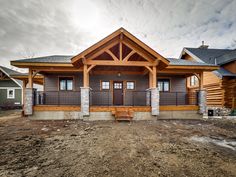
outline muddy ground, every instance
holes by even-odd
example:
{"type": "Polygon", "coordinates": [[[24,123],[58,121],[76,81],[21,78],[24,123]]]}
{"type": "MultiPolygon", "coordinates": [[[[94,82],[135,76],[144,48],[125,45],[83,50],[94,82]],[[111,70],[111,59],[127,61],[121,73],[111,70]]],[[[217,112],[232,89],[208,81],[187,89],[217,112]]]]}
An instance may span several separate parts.
{"type": "Polygon", "coordinates": [[[182,121],[173,120],[168,122],[164,120],[155,122],[143,121],[129,123],[125,122],[118,123],[112,122],[55,121],[31,121],[26,118],[22,118],[16,113],[11,113],[6,116],[1,115],[0,120],[0,176],[5,176],[9,177],[14,176],[40,176],[44,177],[48,176],[52,177],[63,176],[69,177],[78,176],[86,176],[90,177],[95,176],[103,177],[108,176],[125,176],[129,177],[140,176],[203,176],[236,176],[236,124],[228,121],[217,120],[213,121],[210,120],[206,121],[201,120],[195,121],[186,120],[182,121]]]}

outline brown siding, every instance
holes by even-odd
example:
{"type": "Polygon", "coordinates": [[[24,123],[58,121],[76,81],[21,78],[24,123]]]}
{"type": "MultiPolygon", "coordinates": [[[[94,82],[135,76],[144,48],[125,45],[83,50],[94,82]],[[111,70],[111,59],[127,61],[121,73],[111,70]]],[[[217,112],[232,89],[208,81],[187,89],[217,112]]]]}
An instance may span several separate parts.
{"type": "Polygon", "coordinates": [[[59,90],[58,86],[59,87],[58,79],[61,75],[61,77],[66,76],[72,76],[74,79],[74,86],[73,86],[75,91],[80,91],[80,87],[84,86],[82,85],[82,79],[82,74],[48,74],[46,75],[45,76],[44,90],[47,91],[57,91],[59,90]]]}
{"type": "MultiPolygon", "coordinates": [[[[148,89],[149,85],[149,79],[148,75],[122,75],[119,77],[116,75],[90,75],[90,86],[92,90],[91,93],[91,98],[93,103],[95,104],[97,103],[107,105],[109,99],[109,103],[112,104],[113,96],[112,92],[104,91],[101,92],[100,87],[101,81],[110,81],[111,85],[111,91],[112,89],[112,81],[124,81],[123,89],[124,88],[125,90],[126,86],[126,81],[134,81],[135,83],[135,92],[129,91],[131,90],[126,90],[124,93],[124,104],[127,105],[132,105],[134,99],[137,104],[144,104],[146,99],[146,89],[148,89]]],[[[58,77],[61,76],[73,76],[74,78],[74,90],[76,91],[80,91],[80,87],[84,86],[83,85],[82,78],[82,74],[62,74],[64,75],[56,74],[47,74],[49,75],[45,75],[45,91],[58,91],[58,77]]],[[[161,78],[166,78],[170,79],[170,84],[171,89],[170,92],[186,92],[186,78],[183,76],[166,76],[164,77],[158,77],[161,78]]],[[[186,95],[179,95],[179,97],[186,97],[186,95]]]]}
{"type": "Polygon", "coordinates": [[[228,63],[224,65],[223,64],[223,68],[231,72],[236,74],[236,61],[235,61],[228,63]]]}

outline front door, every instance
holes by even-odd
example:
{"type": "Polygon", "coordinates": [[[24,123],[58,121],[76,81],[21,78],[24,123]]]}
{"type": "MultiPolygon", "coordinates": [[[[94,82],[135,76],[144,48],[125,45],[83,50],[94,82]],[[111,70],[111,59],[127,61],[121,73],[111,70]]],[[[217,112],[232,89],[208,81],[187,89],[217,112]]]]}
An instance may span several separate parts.
{"type": "Polygon", "coordinates": [[[114,81],[113,84],[113,104],[116,105],[123,105],[123,82],[121,81],[114,81]]]}

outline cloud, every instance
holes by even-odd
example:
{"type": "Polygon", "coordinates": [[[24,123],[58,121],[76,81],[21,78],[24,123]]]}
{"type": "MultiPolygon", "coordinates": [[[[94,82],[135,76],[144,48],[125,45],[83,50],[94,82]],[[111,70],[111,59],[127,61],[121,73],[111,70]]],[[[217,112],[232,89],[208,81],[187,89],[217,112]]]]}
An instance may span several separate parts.
{"type": "Polygon", "coordinates": [[[49,0],[41,0],[37,1],[31,0],[10,0],[6,1],[0,0],[0,59],[5,65],[9,65],[9,60],[23,58],[29,56],[39,56],[57,54],[76,54],[103,38],[118,28],[122,26],[146,43],[161,54],[167,57],[178,57],[183,47],[198,47],[203,39],[212,48],[236,48],[236,18],[235,16],[236,0],[212,0],[208,1],[200,0],[191,1],[187,0],[129,0],[98,0],[94,1],[90,0],[49,0]]]}

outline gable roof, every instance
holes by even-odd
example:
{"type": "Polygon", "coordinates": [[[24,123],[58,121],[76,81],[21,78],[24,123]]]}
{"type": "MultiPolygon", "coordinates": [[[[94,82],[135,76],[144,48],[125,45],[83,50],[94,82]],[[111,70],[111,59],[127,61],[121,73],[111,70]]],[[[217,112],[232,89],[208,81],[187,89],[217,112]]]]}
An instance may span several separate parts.
{"type": "Polygon", "coordinates": [[[12,78],[11,76],[14,75],[24,75],[24,73],[21,73],[17,71],[10,69],[6,67],[0,66],[0,71],[1,71],[5,74],[12,80],[20,87],[22,88],[22,81],[21,81],[17,79],[12,78]]]}
{"type": "Polygon", "coordinates": [[[163,65],[167,66],[169,63],[169,61],[161,55],[144,43],[133,35],[123,28],[120,28],[114,32],[98,42],[93,45],[82,52],[75,56],[71,59],[73,65],[75,65],[77,63],[81,62],[81,60],[85,58],[85,56],[89,54],[105,44],[109,41],[110,41],[122,34],[123,35],[134,42],[136,44],[144,50],[151,54],[152,55],[157,59],[159,59],[162,63],[163,65]]]}
{"type": "Polygon", "coordinates": [[[207,63],[212,64],[216,64],[214,63],[218,61],[215,61],[217,57],[219,57],[223,55],[232,51],[231,49],[217,49],[195,48],[184,48],[182,53],[181,56],[182,58],[183,52],[185,52],[196,59],[201,62],[201,61],[207,63]]]}

